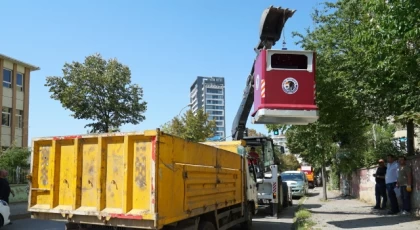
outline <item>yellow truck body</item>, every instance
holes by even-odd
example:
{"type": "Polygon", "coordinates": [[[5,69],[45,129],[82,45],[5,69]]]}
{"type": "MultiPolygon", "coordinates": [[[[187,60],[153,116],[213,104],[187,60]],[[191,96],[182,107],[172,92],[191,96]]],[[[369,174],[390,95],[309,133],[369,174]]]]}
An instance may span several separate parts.
{"type": "Polygon", "coordinates": [[[165,134],[157,130],[140,132],[51,137],[33,139],[31,160],[30,191],[28,208],[33,218],[64,221],[79,223],[151,229],[160,229],[165,225],[244,202],[244,162],[239,154],[233,151],[232,143],[227,148],[216,148],[209,145],[189,142],[177,137],[165,134]]]}

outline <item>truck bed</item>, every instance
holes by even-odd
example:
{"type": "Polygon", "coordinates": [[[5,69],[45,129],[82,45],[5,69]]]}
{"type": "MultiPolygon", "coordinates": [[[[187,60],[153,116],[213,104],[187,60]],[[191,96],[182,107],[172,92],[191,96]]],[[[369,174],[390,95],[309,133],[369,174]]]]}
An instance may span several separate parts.
{"type": "Polygon", "coordinates": [[[165,225],[215,210],[243,202],[243,180],[241,156],[233,152],[202,144],[190,142],[155,130],[141,132],[51,137],[34,139],[31,159],[30,192],[28,208],[33,218],[66,221],[70,222],[149,229],[160,229],[165,225]]]}

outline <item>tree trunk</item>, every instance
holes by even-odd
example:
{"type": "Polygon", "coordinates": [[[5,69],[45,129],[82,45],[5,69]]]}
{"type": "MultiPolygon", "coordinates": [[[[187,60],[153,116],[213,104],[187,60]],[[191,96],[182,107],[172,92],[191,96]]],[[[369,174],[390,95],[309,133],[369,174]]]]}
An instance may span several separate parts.
{"type": "Polygon", "coordinates": [[[321,168],[322,173],[322,177],[323,191],[323,199],[326,200],[328,199],[327,194],[327,185],[325,173],[325,160],[323,157],[322,164],[322,170],[321,168]]]}
{"type": "Polygon", "coordinates": [[[414,147],[414,130],[415,128],[414,123],[412,119],[410,119],[407,124],[407,155],[410,156],[411,156],[415,154],[414,147]]]}

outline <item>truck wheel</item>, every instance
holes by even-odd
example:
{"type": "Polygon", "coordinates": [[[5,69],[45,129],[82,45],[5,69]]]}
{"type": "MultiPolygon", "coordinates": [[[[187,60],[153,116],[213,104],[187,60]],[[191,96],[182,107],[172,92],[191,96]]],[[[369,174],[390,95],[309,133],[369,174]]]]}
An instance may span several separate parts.
{"type": "Polygon", "coordinates": [[[289,204],[287,197],[289,196],[285,195],[287,196],[283,196],[283,207],[286,208],[290,205],[289,204]]]}
{"type": "Polygon", "coordinates": [[[247,210],[248,210],[247,212],[246,221],[241,224],[241,229],[246,230],[252,230],[252,224],[253,212],[251,207],[248,207],[247,210]]]}
{"type": "Polygon", "coordinates": [[[289,206],[293,206],[293,199],[291,199],[289,201],[288,200],[289,206]]]}
{"type": "Polygon", "coordinates": [[[202,223],[201,221],[198,227],[198,230],[216,230],[216,229],[212,222],[208,221],[203,221],[202,223]]]}
{"type": "Polygon", "coordinates": [[[270,203],[270,207],[269,205],[270,210],[270,214],[272,217],[276,217],[279,211],[279,204],[277,203],[270,203]]]}
{"type": "Polygon", "coordinates": [[[289,197],[288,194],[288,186],[286,182],[282,182],[283,199],[283,207],[285,208],[289,206],[288,197],[289,197]]]}

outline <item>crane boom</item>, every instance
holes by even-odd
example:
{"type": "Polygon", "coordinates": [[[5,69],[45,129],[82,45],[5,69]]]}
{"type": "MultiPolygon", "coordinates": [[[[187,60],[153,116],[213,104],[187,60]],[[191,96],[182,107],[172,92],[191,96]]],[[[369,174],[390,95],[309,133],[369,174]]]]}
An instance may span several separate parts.
{"type": "MultiPolygon", "coordinates": [[[[260,22],[260,41],[254,49],[258,56],[261,51],[265,49],[269,49],[276,44],[276,42],[280,39],[283,28],[287,20],[292,17],[296,10],[292,10],[287,8],[282,8],[280,7],[276,8],[272,6],[264,10],[260,22]]],[[[254,67],[256,59],[254,60],[251,70],[246,81],[246,86],[243,95],[242,101],[233,122],[232,129],[232,140],[239,140],[243,139],[247,121],[254,102],[254,67]]]]}

